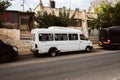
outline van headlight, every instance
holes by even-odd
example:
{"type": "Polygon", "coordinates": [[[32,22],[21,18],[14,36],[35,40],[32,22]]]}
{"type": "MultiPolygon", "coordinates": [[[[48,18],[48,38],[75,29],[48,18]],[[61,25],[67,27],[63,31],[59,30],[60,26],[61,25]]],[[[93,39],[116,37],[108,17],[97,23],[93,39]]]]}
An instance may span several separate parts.
{"type": "Polygon", "coordinates": [[[18,51],[18,48],[14,46],[13,45],[13,49],[16,51],[18,51]]]}

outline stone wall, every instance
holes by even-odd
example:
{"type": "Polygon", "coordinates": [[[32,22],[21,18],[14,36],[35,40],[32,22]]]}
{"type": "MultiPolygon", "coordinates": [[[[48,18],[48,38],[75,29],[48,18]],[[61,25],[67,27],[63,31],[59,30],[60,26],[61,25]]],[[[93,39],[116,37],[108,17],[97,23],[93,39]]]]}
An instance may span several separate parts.
{"type": "Polygon", "coordinates": [[[30,40],[17,40],[13,42],[10,43],[13,45],[17,46],[19,51],[19,55],[25,55],[33,53],[30,51],[31,45],[30,44],[30,40]]]}
{"type": "Polygon", "coordinates": [[[30,40],[20,40],[20,30],[12,29],[0,29],[0,39],[4,40],[3,41],[11,44],[18,47],[19,53],[19,55],[30,54],[31,53],[30,50],[30,46],[31,48],[30,44],[30,40]]]}
{"type": "Polygon", "coordinates": [[[98,44],[99,39],[96,37],[89,37],[89,40],[94,44],[98,44]]]}
{"type": "Polygon", "coordinates": [[[1,30],[0,28],[0,35],[3,35],[1,36],[0,36],[0,38],[4,38],[2,36],[7,36],[5,37],[7,40],[7,37],[12,40],[20,40],[20,30],[14,29],[6,29],[2,28],[1,30]]]}

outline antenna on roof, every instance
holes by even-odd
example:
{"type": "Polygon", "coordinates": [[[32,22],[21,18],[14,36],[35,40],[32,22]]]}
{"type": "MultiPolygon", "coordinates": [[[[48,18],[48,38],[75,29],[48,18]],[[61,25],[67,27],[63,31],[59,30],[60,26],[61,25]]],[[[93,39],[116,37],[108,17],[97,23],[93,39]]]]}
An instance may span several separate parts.
{"type": "Polygon", "coordinates": [[[71,0],[70,1],[69,6],[69,10],[71,10],[71,0]]]}

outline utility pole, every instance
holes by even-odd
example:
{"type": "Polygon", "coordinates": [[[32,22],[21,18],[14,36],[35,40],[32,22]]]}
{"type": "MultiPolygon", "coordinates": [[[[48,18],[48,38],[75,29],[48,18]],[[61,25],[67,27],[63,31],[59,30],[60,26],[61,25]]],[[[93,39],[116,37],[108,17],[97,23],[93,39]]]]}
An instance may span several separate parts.
{"type": "Polygon", "coordinates": [[[23,11],[24,13],[24,8],[25,0],[23,0],[22,4],[20,5],[23,7],[23,11]]]}
{"type": "Polygon", "coordinates": [[[49,7],[51,7],[51,0],[49,0],[49,7]]]}
{"type": "Polygon", "coordinates": [[[25,0],[23,0],[23,13],[24,11],[24,6],[25,0]]]}

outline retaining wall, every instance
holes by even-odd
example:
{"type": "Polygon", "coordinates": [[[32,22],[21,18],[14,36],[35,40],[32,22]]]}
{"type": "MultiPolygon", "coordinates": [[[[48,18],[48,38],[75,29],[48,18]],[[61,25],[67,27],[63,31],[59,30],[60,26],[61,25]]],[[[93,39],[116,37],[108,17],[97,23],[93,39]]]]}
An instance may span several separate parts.
{"type": "Polygon", "coordinates": [[[6,29],[2,28],[1,30],[0,28],[0,35],[4,35],[5,36],[12,39],[13,40],[20,40],[20,30],[14,29],[6,29]]]}

